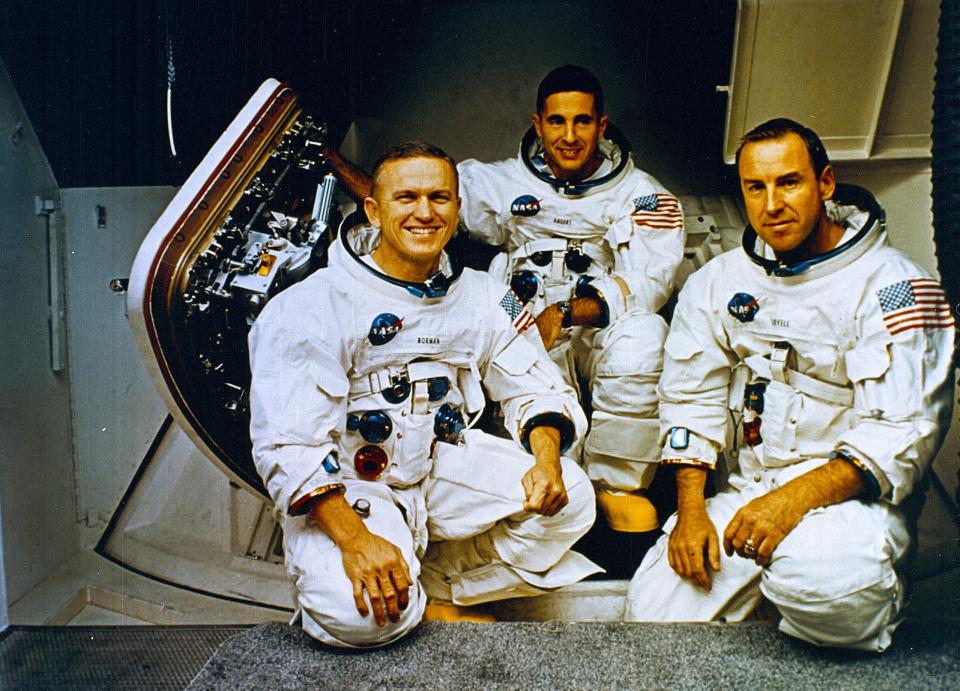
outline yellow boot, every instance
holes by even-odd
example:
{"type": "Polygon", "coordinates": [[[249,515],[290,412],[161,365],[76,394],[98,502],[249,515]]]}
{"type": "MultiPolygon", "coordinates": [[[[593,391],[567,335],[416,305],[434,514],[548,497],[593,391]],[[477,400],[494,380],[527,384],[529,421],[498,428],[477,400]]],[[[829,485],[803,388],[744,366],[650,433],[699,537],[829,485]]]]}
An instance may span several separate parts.
{"type": "Polygon", "coordinates": [[[458,605],[448,601],[429,600],[426,606],[422,621],[464,622],[479,623],[491,623],[496,622],[496,617],[478,608],[458,605]]]}
{"type": "Polygon", "coordinates": [[[597,490],[596,494],[598,503],[610,528],[619,532],[638,533],[656,530],[660,526],[656,510],[651,501],[640,491],[634,493],[622,492],[614,490],[597,490]]]}

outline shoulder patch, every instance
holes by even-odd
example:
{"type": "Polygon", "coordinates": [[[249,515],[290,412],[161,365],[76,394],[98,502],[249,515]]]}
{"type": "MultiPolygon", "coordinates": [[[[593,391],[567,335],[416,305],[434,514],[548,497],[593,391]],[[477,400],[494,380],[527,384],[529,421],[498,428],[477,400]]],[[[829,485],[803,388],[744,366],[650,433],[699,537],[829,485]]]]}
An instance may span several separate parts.
{"type": "Polygon", "coordinates": [[[937,329],[954,327],[955,322],[943,290],[938,282],[929,278],[916,278],[897,282],[878,290],[876,294],[881,308],[884,325],[892,336],[914,329],[921,328],[937,329]]]}
{"type": "Polygon", "coordinates": [[[505,311],[512,321],[513,326],[520,334],[536,322],[536,320],[530,312],[528,306],[523,304],[512,289],[508,289],[499,302],[500,307],[505,311]]]}
{"type": "Polygon", "coordinates": [[[683,215],[678,199],[670,194],[657,193],[646,195],[633,199],[634,210],[631,214],[634,224],[653,230],[679,230],[683,228],[683,215]]]}

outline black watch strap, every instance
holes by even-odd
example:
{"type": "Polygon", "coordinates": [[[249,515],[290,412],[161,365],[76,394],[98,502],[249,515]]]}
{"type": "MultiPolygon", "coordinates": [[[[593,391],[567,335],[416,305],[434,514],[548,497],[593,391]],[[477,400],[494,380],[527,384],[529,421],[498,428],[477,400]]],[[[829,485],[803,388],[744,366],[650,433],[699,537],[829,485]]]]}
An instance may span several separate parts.
{"type": "Polygon", "coordinates": [[[570,328],[572,325],[572,307],[570,302],[566,300],[556,302],[555,305],[562,314],[561,326],[564,328],[570,328]]]}

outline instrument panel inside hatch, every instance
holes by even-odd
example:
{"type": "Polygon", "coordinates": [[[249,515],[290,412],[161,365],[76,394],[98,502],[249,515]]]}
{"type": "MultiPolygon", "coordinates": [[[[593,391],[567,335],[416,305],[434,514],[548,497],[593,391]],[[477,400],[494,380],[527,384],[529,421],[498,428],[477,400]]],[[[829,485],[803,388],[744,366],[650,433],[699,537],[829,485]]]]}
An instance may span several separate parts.
{"type": "Polygon", "coordinates": [[[327,249],[342,218],[334,202],[335,178],[325,170],[319,147],[326,135],[325,127],[299,108],[296,94],[286,85],[267,79],[179,191],[144,240],[131,271],[128,311],[141,354],[175,418],[203,451],[235,480],[262,495],[266,494],[252,461],[249,434],[249,374],[247,334],[256,316],[271,297],[327,263],[327,249]]]}

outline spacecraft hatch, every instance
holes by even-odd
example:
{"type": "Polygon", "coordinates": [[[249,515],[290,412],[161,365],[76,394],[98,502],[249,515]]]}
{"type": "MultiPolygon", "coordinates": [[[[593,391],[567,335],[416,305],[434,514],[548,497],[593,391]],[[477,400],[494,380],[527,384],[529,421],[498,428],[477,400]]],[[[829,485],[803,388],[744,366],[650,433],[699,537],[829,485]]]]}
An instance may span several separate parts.
{"type": "Polygon", "coordinates": [[[326,134],[326,127],[301,110],[296,93],[287,85],[270,78],[262,84],[196,168],[145,237],[135,259],[129,280],[128,313],[139,351],[172,416],[199,449],[236,482],[255,493],[267,496],[252,461],[249,434],[249,369],[246,337],[250,326],[269,298],[326,264],[326,251],[342,217],[334,202],[335,178],[324,168],[320,147],[326,134]]]}

